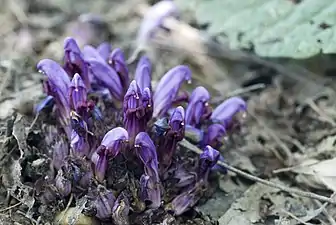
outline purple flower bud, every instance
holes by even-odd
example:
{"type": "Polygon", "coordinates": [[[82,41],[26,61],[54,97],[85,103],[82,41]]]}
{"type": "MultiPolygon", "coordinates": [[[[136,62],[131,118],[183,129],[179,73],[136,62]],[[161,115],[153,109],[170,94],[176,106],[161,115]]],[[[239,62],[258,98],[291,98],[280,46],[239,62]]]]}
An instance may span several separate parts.
{"type": "Polygon", "coordinates": [[[101,147],[102,146],[108,150],[109,155],[113,158],[118,155],[120,151],[122,151],[125,146],[128,142],[129,136],[128,132],[123,128],[121,127],[116,127],[106,133],[101,143],[101,147]]]}
{"type": "Polygon", "coordinates": [[[161,185],[158,172],[158,163],[156,150],[155,146],[153,142],[146,132],[140,132],[135,139],[135,145],[138,156],[144,164],[145,174],[141,178],[140,182],[141,186],[141,195],[146,203],[152,208],[156,208],[160,207],[161,203],[161,185]]]}
{"type": "Polygon", "coordinates": [[[80,136],[77,132],[73,130],[71,134],[71,151],[72,155],[78,156],[81,157],[85,156],[89,156],[90,152],[90,146],[88,142],[87,141],[85,136],[80,136]]]}
{"type": "Polygon", "coordinates": [[[185,130],[185,112],[183,108],[184,107],[178,106],[174,111],[171,116],[169,122],[169,128],[164,136],[165,137],[160,138],[159,146],[158,153],[159,151],[160,171],[161,173],[165,172],[169,167],[171,164],[173,156],[177,147],[178,142],[182,140],[184,138],[185,130]]]}
{"type": "Polygon", "coordinates": [[[102,43],[97,47],[97,50],[101,57],[107,62],[110,54],[112,50],[112,48],[110,44],[106,42],[102,43]]]}
{"type": "Polygon", "coordinates": [[[162,0],[151,7],[145,15],[139,29],[137,36],[137,43],[139,46],[146,45],[154,35],[158,28],[163,27],[163,20],[170,16],[177,16],[177,8],[174,2],[170,0],[162,0]]]}
{"type": "Polygon", "coordinates": [[[226,130],[224,126],[220,124],[213,124],[209,126],[206,135],[204,136],[203,143],[204,145],[208,145],[214,148],[220,148],[223,144],[223,140],[226,134],[226,130]]]}
{"type": "Polygon", "coordinates": [[[224,125],[226,129],[230,124],[234,116],[238,113],[243,111],[244,113],[247,109],[247,105],[245,101],[242,98],[238,97],[232,97],[226,100],[214,109],[211,116],[211,120],[215,121],[215,122],[219,121],[224,125]]]}
{"type": "Polygon", "coordinates": [[[82,52],[83,54],[84,60],[87,61],[91,59],[95,59],[98,60],[103,63],[105,62],[106,64],[106,62],[103,57],[98,50],[98,49],[95,48],[91,45],[85,45],[83,48],[82,52]]]}
{"type": "Polygon", "coordinates": [[[117,73],[119,76],[121,83],[122,86],[124,90],[125,93],[129,84],[129,72],[126,63],[124,54],[122,50],[118,48],[117,48],[113,50],[108,59],[108,62],[117,73]]]}
{"type": "Polygon", "coordinates": [[[71,186],[71,181],[69,180],[65,177],[64,176],[62,169],[59,169],[57,175],[55,179],[55,185],[57,189],[61,196],[65,197],[69,195],[71,193],[71,189],[72,185],[71,186]]]}
{"type": "Polygon", "coordinates": [[[150,61],[149,61],[148,57],[144,56],[143,56],[140,58],[135,71],[135,76],[134,76],[137,83],[141,90],[144,90],[145,88],[149,88],[149,90],[152,90],[151,83],[152,66],[150,61]]]}
{"type": "Polygon", "coordinates": [[[106,63],[98,59],[91,58],[86,60],[89,66],[90,72],[94,78],[97,83],[103,87],[108,89],[111,95],[118,100],[122,100],[123,98],[123,88],[119,77],[115,70],[114,70],[106,63]]]}
{"type": "Polygon", "coordinates": [[[73,78],[71,82],[70,91],[70,101],[73,109],[77,112],[81,112],[83,108],[86,108],[87,102],[87,90],[85,85],[82,79],[79,74],[76,73],[73,78]]]}
{"type": "Polygon", "coordinates": [[[106,219],[111,218],[112,214],[112,212],[115,201],[116,200],[114,195],[113,192],[107,189],[103,186],[98,184],[97,191],[98,192],[94,204],[97,210],[96,217],[102,220],[106,219]]]}
{"type": "Polygon", "coordinates": [[[191,95],[186,111],[186,116],[185,121],[186,119],[186,124],[194,126],[198,126],[202,117],[206,111],[206,107],[210,98],[210,94],[209,93],[204,87],[200,86],[196,88],[195,88],[191,95]]]}
{"type": "Polygon", "coordinates": [[[38,71],[46,75],[48,79],[45,84],[46,89],[48,95],[53,96],[55,101],[60,118],[61,123],[68,135],[70,135],[67,126],[69,123],[70,110],[69,97],[69,93],[68,93],[70,85],[70,80],[67,74],[59,64],[52,60],[48,59],[42,59],[37,65],[38,71]]]}
{"type": "Polygon", "coordinates": [[[90,87],[90,80],[89,78],[87,65],[84,60],[81,52],[76,42],[73,38],[69,37],[64,40],[64,68],[65,70],[71,77],[76,74],[79,74],[83,80],[85,85],[89,90],[90,87]]]}
{"type": "Polygon", "coordinates": [[[119,225],[129,225],[129,218],[130,204],[128,199],[126,195],[122,192],[123,193],[120,193],[114,204],[112,212],[112,217],[114,224],[119,225]]]}
{"type": "Polygon", "coordinates": [[[53,146],[53,159],[52,159],[54,167],[58,170],[60,169],[65,159],[69,154],[69,146],[66,140],[61,136],[56,136],[56,141],[54,145],[53,146]],[[60,138],[57,138],[58,137],[60,138]]]}
{"type": "Polygon", "coordinates": [[[94,171],[95,177],[99,182],[103,182],[105,178],[105,176],[108,166],[108,157],[109,153],[107,148],[105,148],[102,146],[100,146],[93,154],[91,158],[91,160],[94,164],[94,171]]]}
{"type": "Polygon", "coordinates": [[[158,117],[163,116],[171,107],[173,102],[177,95],[181,85],[184,80],[191,81],[191,72],[188,67],[183,65],[179,65],[169,70],[160,80],[158,84],[153,98],[154,104],[154,109],[153,116],[158,117]]]}
{"type": "Polygon", "coordinates": [[[135,80],[133,80],[130,85],[125,95],[123,104],[124,118],[124,126],[128,132],[132,141],[138,133],[145,130],[145,126],[147,123],[145,115],[145,109],[143,106],[143,100],[141,91],[135,80]]]}
{"type": "Polygon", "coordinates": [[[215,149],[208,145],[204,148],[202,155],[201,153],[199,161],[198,177],[198,180],[202,180],[206,181],[208,179],[208,175],[212,167],[215,166],[220,157],[220,153],[215,149]]]}

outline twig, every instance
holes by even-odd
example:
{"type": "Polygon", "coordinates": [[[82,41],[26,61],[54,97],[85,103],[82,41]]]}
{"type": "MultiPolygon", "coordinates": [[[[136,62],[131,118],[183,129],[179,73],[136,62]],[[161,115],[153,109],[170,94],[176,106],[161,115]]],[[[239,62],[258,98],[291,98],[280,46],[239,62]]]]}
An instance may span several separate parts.
{"type": "MultiPolygon", "coordinates": [[[[327,202],[336,205],[336,201],[334,199],[323,196],[310,192],[302,191],[284,186],[280,184],[274,183],[249,174],[229,165],[221,161],[218,161],[218,165],[222,166],[235,173],[245,178],[268,186],[273,187],[288,193],[295,194],[299,196],[315,199],[319,200],[323,202],[327,202]]],[[[182,146],[198,154],[202,154],[202,150],[188,141],[185,139],[178,143],[182,146]]]]}
{"type": "Polygon", "coordinates": [[[9,210],[18,206],[22,204],[22,202],[19,202],[15,204],[6,208],[0,210],[0,214],[1,213],[5,211],[9,210]]]}
{"type": "Polygon", "coordinates": [[[72,193],[70,197],[70,198],[66,207],[63,211],[62,215],[58,221],[59,224],[64,218],[66,213],[70,207],[70,206],[72,203],[74,195],[72,193]]]}
{"type": "Polygon", "coordinates": [[[308,223],[304,221],[300,218],[296,216],[292,213],[284,209],[282,209],[282,213],[283,212],[294,219],[301,223],[305,225],[313,225],[310,223],[308,223]]]}

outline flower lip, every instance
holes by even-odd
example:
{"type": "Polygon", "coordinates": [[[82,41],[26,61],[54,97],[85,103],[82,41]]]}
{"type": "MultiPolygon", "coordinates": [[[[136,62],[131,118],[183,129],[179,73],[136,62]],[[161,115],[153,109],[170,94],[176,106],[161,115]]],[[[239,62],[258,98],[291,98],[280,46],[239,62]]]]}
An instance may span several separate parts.
{"type": "Polygon", "coordinates": [[[154,109],[153,116],[156,117],[164,115],[168,111],[177,95],[181,85],[184,80],[189,81],[191,78],[191,71],[188,66],[183,65],[179,65],[169,70],[160,80],[156,88],[153,98],[154,105],[154,109]]]}
{"type": "Polygon", "coordinates": [[[120,127],[115,127],[117,128],[114,128],[105,134],[105,135],[101,143],[101,145],[103,145],[108,148],[113,146],[113,144],[115,141],[119,141],[128,142],[129,137],[128,133],[124,128],[120,127]]]}
{"type": "Polygon", "coordinates": [[[141,90],[143,90],[146,88],[152,89],[151,84],[151,80],[152,66],[147,56],[142,56],[139,61],[136,68],[135,73],[135,79],[137,82],[141,90]]]}
{"type": "Polygon", "coordinates": [[[206,107],[208,106],[208,102],[210,98],[210,95],[208,91],[204,87],[200,86],[196,88],[195,88],[190,98],[186,111],[186,123],[192,125],[199,125],[201,118],[205,115],[206,111],[206,107]]]}
{"type": "Polygon", "coordinates": [[[232,97],[226,100],[218,106],[216,107],[212,113],[211,118],[214,121],[220,121],[226,123],[230,120],[231,120],[233,116],[237,113],[241,111],[246,111],[247,109],[247,105],[245,101],[241,98],[239,97],[232,97]]]}

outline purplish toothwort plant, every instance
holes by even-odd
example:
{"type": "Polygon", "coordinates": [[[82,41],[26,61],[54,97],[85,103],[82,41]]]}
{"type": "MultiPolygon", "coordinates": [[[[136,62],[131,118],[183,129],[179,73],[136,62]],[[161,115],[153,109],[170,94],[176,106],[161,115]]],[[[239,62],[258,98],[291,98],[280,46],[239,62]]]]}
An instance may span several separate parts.
{"type": "MultiPolygon", "coordinates": [[[[114,164],[127,170],[137,168],[134,174],[139,187],[138,196],[146,207],[156,209],[166,205],[175,215],[179,215],[196,204],[208,183],[209,174],[216,166],[217,161],[223,159],[218,150],[223,144],[224,138],[230,130],[237,114],[246,112],[247,107],[245,101],[238,97],[229,98],[213,110],[210,105],[211,96],[207,89],[200,85],[190,93],[181,91],[182,85],[191,81],[191,71],[187,65],[177,65],[165,73],[154,87],[152,83],[153,66],[147,56],[142,56],[138,61],[135,71],[132,73],[127,66],[124,54],[120,48],[112,49],[108,43],[103,43],[97,47],[87,45],[80,49],[75,40],[69,36],[64,42],[64,56],[62,65],[50,59],[43,59],[37,65],[37,70],[46,76],[43,85],[47,97],[35,108],[39,112],[52,105],[52,114],[57,121],[56,129],[46,133],[46,143],[51,143],[52,135],[58,134],[52,146],[53,165],[57,172],[54,179],[48,180],[49,188],[45,190],[42,199],[46,202],[65,197],[73,193],[88,193],[94,205],[97,219],[112,220],[117,224],[126,224],[131,213],[140,213],[130,210],[136,197],[130,197],[126,190],[114,190],[111,179],[114,164]],[[183,157],[176,157],[179,153],[179,142],[185,138],[190,138],[204,151],[199,158],[199,162],[194,171],[186,171],[181,166],[183,157]],[[173,188],[176,194],[170,202],[163,202],[164,196],[167,192],[165,182],[172,177],[178,180],[173,188]]],[[[162,21],[158,21],[155,26],[161,25],[162,21]]],[[[171,4],[169,0],[163,4],[171,4]]],[[[151,32],[154,28],[148,27],[151,32]]]]}

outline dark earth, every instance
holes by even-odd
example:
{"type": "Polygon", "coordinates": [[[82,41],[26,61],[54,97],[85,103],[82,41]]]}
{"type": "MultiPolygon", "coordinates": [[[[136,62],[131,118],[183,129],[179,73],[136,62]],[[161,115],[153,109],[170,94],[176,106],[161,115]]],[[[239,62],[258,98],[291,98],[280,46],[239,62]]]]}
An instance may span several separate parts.
{"type": "MultiPolygon", "coordinates": [[[[193,71],[193,86],[203,85],[212,93],[212,105],[217,105],[228,97],[238,95],[248,101],[248,114],[239,131],[229,136],[221,152],[229,165],[260,178],[304,191],[308,191],[328,197],[336,190],[336,178],[330,173],[327,181],[322,174],[316,177],[298,170],[295,166],[313,159],[316,163],[335,158],[336,129],[335,96],[336,86],[332,79],[336,72],[333,63],[335,56],[318,56],[311,59],[298,61],[287,59],[261,59],[249,52],[244,52],[244,57],[232,57],[236,52],[214,50],[215,40],[207,43],[208,50],[199,49],[184,34],[190,30],[178,32],[163,32],[159,38],[154,40],[147,52],[153,63],[155,81],[170,68],[179,64],[189,65],[193,71]]],[[[0,223],[4,225],[11,224],[53,224],[57,215],[64,210],[71,208],[64,217],[77,217],[78,221],[68,223],[64,220],[61,224],[113,224],[109,222],[100,222],[90,217],[90,211],[84,196],[69,197],[48,205],[36,200],[41,188],[39,181],[50,171],[50,147],[46,140],[48,127],[56,122],[48,111],[36,116],[32,108],[43,98],[42,87],[42,75],[35,70],[36,63],[44,57],[60,61],[62,56],[62,45],[65,37],[72,36],[81,44],[87,43],[97,45],[104,41],[110,41],[113,47],[121,47],[129,57],[134,50],[136,34],[144,12],[152,2],[141,0],[109,1],[105,0],[89,1],[69,1],[15,0],[2,3],[1,23],[0,84],[0,132],[1,136],[0,161],[0,223]],[[99,15],[100,21],[88,20],[88,13],[99,15]]],[[[129,224],[221,224],[225,225],[256,224],[334,224],[336,217],[335,207],[320,201],[295,195],[259,184],[229,170],[228,174],[213,173],[211,177],[211,185],[196,206],[181,216],[175,217],[163,209],[132,215],[129,224]]],[[[128,174],[123,160],[117,158],[107,179],[107,183],[117,189],[125,189],[130,196],[138,187],[137,174],[128,174]]],[[[180,147],[176,157],[185,159],[191,168],[198,155],[187,148],[180,147]]],[[[182,14],[181,23],[188,28],[203,29],[207,26],[196,24],[191,15],[182,14]]],[[[108,115],[105,123],[98,130],[103,133],[112,128],[117,115],[108,115]]],[[[336,172],[336,163],[328,169],[336,172]]],[[[173,193],[167,193],[164,199],[169,199],[173,193]]],[[[135,211],[143,206],[133,205],[135,211]]],[[[127,168],[135,166],[129,163],[127,168]]]]}

